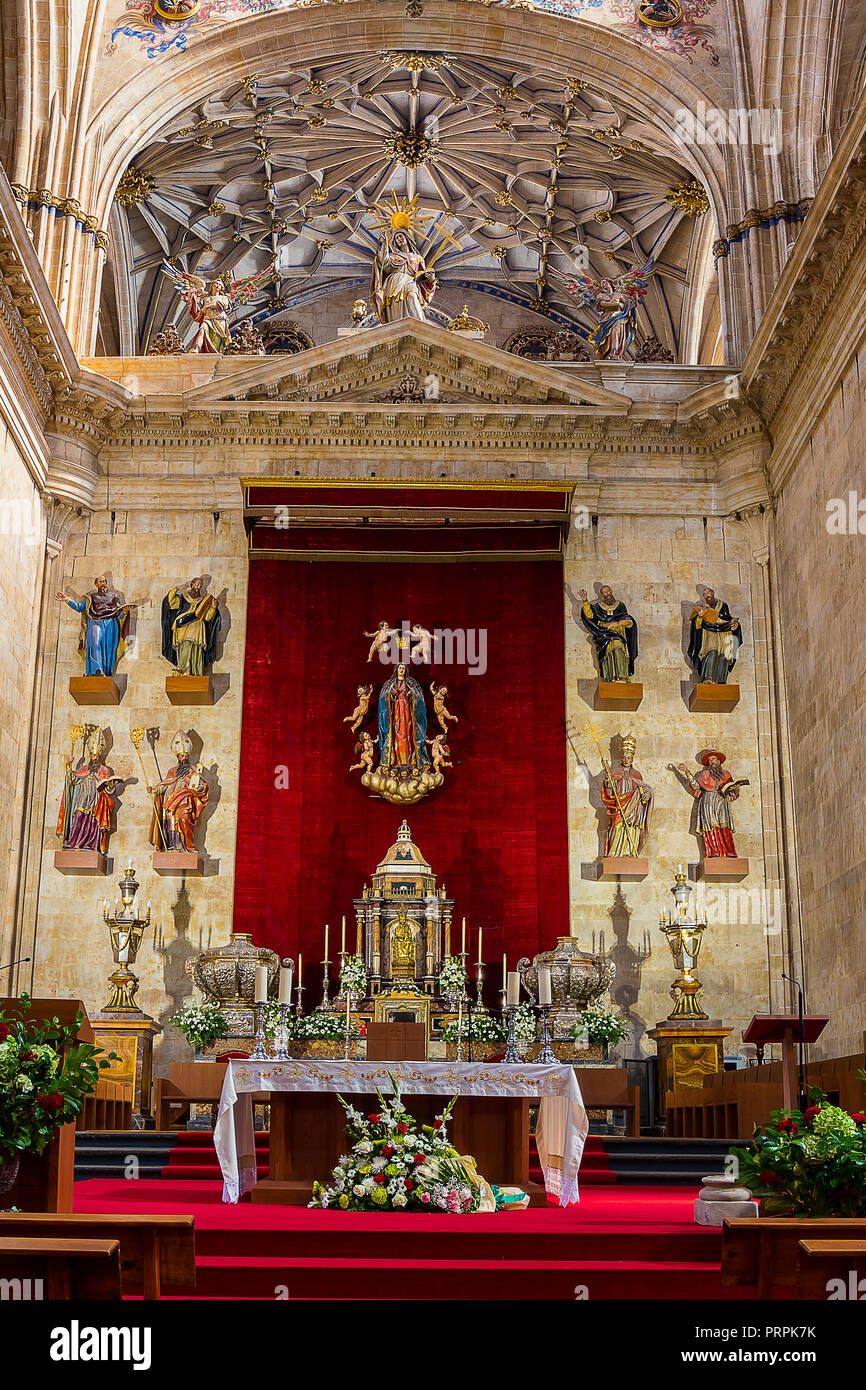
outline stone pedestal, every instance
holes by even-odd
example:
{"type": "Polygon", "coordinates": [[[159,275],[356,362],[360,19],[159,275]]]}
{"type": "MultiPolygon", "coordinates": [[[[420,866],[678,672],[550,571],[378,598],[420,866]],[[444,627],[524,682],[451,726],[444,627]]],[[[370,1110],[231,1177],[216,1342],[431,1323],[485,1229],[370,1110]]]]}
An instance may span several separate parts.
{"type": "Polygon", "coordinates": [[[620,879],[632,881],[641,881],[648,876],[649,867],[647,858],[626,856],[616,857],[605,856],[598,862],[598,872],[597,876],[599,880],[612,879],[620,879]]]}
{"type": "Polygon", "coordinates": [[[107,1052],[116,1052],[120,1060],[101,1072],[102,1078],[133,1085],[133,1126],[139,1127],[151,1119],[152,1061],[154,1038],[163,1031],[161,1026],[141,1011],[123,1013],[106,1011],[90,1016],[96,1043],[107,1052]]]}
{"type": "Polygon", "coordinates": [[[731,712],[739,702],[740,690],[738,685],[730,684],[720,684],[699,682],[690,690],[688,698],[688,708],[693,713],[724,713],[731,712]]]}
{"type": "Polygon", "coordinates": [[[211,675],[194,676],[174,675],[165,678],[165,690],[170,703],[175,706],[210,706],[214,704],[214,693],[211,675]]]}
{"type": "Polygon", "coordinates": [[[54,867],[58,872],[68,875],[79,875],[92,876],[105,875],[107,870],[107,863],[106,856],[98,851],[90,850],[57,850],[54,855],[54,867]]]}
{"type": "Polygon", "coordinates": [[[201,855],[196,852],[182,851],[155,851],[152,858],[153,870],[163,876],[175,876],[185,874],[191,876],[202,876],[203,862],[201,855]]]}
{"type": "Polygon", "coordinates": [[[715,882],[740,882],[749,875],[749,860],[737,857],[724,857],[720,856],[701,860],[695,867],[695,879],[715,882]]]}
{"type": "Polygon", "coordinates": [[[657,1024],[654,1030],[648,1030],[647,1036],[656,1042],[658,1061],[660,1104],[664,1107],[665,1095],[669,1091],[703,1087],[704,1077],[722,1072],[724,1058],[723,1041],[731,1032],[720,1019],[669,1019],[657,1024]]]}
{"type": "Polygon", "coordinates": [[[756,1218],[759,1214],[759,1202],[753,1198],[749,1189],[739,1185],[735,1178],[722,1175],[711,1175],[703,1178],[703,1184],[694,1205],[696,1224],[721,1227],[726,1217],[756,1218]]]}
{"type": "Polygon", "coordinates": [[[73,700],[80,705],[118,705],[122,697],[122,689],[116,677],[99,675],[93,676],[71,677],[69,681],[69,692],[73,700]]]}
{"type": "Polygon", "coordinates": [[[643,695],[643,687],[641,683],[625,682],[607,682],[600,679],[597,683],[593,701],[593,709],[601,710],[635,711],[640,706],[643,695]]]}

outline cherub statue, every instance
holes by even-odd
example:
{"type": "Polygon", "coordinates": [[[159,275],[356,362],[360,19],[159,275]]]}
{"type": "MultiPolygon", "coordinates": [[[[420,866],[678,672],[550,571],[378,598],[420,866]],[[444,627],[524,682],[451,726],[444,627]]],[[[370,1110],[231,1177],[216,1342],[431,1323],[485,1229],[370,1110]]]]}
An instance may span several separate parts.
{"type": "Polygon", "coordinates": [[[443,734],[448,735],[448,721],[459,722],[458,717],[450,715],[445,702],[448,695],[448,687],[443,684],[438,685],[431,681],[430,689],[433,697],[434,711],[443,734]]]}
{"type": "Polygon", "coordinates": [[[416,644],[412,649],[412,660],[417,663],[427,663],[431,662],[433,634],[416,622],[411,628],[410,633],[416,644]]]}
{"type": "Polygon", "coordinates": [[[366,632],[362,635],[373,639],[368,656],[368,662],[372,661],[375,655],[380,652],[390,639],[399,635],[397,629],[392,627],[387,620],[381,620],[374,633],[366,632]]]}
{"type": "Polygon", "coordinates": [[[352,713],[344,718],[342,722],[349,722],[351,732],[356,732],[367,716],[373,685],[357,686],[358,703],[352,713]]]}
{"type": "Polygon", "coordinates": [[[431,754],[435,773],[440,772],[442,768],[449,768],[453,766],[450,760],[451,750],[445,740],[445,734],[438,734],[433,738],[425,739],[431,749],[431,754]]]}
{"type": "Polygon", "coordinates": [[[362,732],[354,750],[356,754],[360,753],[360,761],[350,767],[349,771],[361,770],[367,773],[373,773],[373,761],[375,754],[375,745],[378,741],[378,737],[374,739],[368,732],[362,732]]]}
{"type": "Polygon", "coordinates": [[[646,281],[654,271],[655,261],[653,256],[641,266],[612,279],[593,280],[589,275],[580,274],[573,281],[551,267],[549,272],[563,282],[567,292],[576,299],[580,306],[592,309],[599,318],[599,323],[588,339],[601,360],[624,360],[635,338],[638,305],[646,293],[646,281]]]}
{"type": "Polygon", "coordinates": [[[199,327],[188,351],[202,353],[222,353],[230,343],[229,311],[248,302],[259,284],[273,273],[273,262],[258,274],[236,281],[215,278],[208,282],[201,276],[179,271],[164,261],[164,272],[171,281],[184,303],[190,316],[199,327]]]}

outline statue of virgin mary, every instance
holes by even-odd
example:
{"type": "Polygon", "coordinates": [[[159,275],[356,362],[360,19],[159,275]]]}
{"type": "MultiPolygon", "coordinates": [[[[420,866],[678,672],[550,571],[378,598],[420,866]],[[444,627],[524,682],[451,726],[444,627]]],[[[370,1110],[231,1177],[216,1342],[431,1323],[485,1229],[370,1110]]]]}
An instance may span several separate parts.
{"type": "Polygon", "coordinates": [[[430,768],[430,760],[426,749],[427,711],[422,687],[407,673],[406,665],[402,662],[383,686],[378,703],[378,720],[380,759],[377,772],[398,779],[413,777],[430,768]]]}
{"type": "Polygon", "coordinates": [[[423,258],[414,250],[409,234],[401,227],[382,238],[376,253],[371,276],[371,301],[381,324],[407,318],[425,320],[425,307],[432,300],[437,284],[435,275],[427,270],[423,258]]]}

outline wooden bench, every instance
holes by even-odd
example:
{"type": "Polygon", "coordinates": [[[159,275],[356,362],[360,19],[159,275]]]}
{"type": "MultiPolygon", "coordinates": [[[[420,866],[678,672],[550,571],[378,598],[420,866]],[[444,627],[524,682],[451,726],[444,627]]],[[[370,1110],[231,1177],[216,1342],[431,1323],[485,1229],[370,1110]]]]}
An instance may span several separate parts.
{"type": "Polygon", "coordinates": [[[17,1235],[0,1235],[0,1300],[119,1300],[121,1296],[120,1245],[117,1239],[71,1239],[60,1236],[38,1237],[17,1235]]]}
{"type": "Polygon", "coordinates": [[[86,1098],[83,1108],[75,1123],[76,1130],[92,1132],[99,1132],[131,1129],[133,1101],[133,1087],[131,1083],[98,1079],[95,1094],[86,1098]]]}
{"type": "MultiPolygon", "coordinates": [[[[214,1120],[223,1085],[227,1063],[219,1060],[211,1064],[203,1063],[169,1063],[169,1078],[157,1078],[155,1084],[154,1111],[158,1128],[164,1130],[183,1127],[193,1104],[210,1104],[214,1120]]],[[[270,1093],[256,1093],[253,1097],[254,1103],[269,1103],[270,1093]]]]}
{"type": "Polygon", "coordinates": [[[835,1240],[866,1239],[866,1218],[810,1218],[792,1217],[725,1218],[722,1229],[721,1284],[729,1286],[754,1286],[757,1299],[770,1299],[774,1286],[795,1286],[797,1279],[797,1264],[799,1244],[803,1240],[835,1240]]]}
{"type": "Polygon", "coordinates": [[[575,1067],[575,1073],[581,1092],[585,1109],[625,1110],[629,1115],[629,1132],[632,1137],[640,1137],[640,1087],[628,1085],[628,1071],[624,1068],[587,1068],[575,1067]]]}
{"type": "Polygon", "coordinates": [[[866,1294],[866,1239],[808,1239],[799,1241],[797,1258],[796,1299],[828,1301],[830,1293],[829,1284],[834,1280],[841,1281],[843,1287],[842,1298],[858,1300],[866,1294]]]}
{"type": "Polygon", "coordinates": [[[27,1237],[51,1236],[88,1239],[114,1239],[120,1243],[120,1266],[124,1293],[142,1289],[144,1299],[160,1299],[162,1284],[171,1287],[194,1287],[196,1282],[194,1217],[190,1215],[87,1213],[0,1213],[0,1236],[27,1237]]]}

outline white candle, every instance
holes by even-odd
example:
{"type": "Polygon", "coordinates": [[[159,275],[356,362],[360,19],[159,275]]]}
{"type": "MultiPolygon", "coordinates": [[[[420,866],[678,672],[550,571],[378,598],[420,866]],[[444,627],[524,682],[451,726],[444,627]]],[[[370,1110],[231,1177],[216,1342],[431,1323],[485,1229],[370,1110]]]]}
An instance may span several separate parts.
{"type": "Polygon", "coordinates": [[[341,954],[345,955],[346,945],[346,921],[345,916],[342,917],[341,934],[341,954]]]}
{"type": "Polygon", "coordinates": [[[298,960],[298,987],[300,988],[302,985],[302,981],[303,959],[302,954],[299,953],[298,960]]]}
{"type": "Polygon", "coordinates": [[[479,964],[483,963],[482,950],[482,936],[483,928],[479,927],[478,936],[478,962],[479,964]]]}
{"type": "Polygon", "coordinates": [[[462,920],[461,951],[464,956],[466,952],[466,920],[464,916],[462,920]]]}
{"type": "Polygon", "coordinates": [[[268,985],[268,967],[264,964],[256,965],[255,974],[255,1003],[265,1003],[267,999],[268,985]]]}
{"type": "Polygon", "coordinates": [[[677,871],[679,875],[682,875],[683,869],[682,870],[682,865],[680,862],[677,867],[677,871]]]}
{"type": "Polygon", "coordinates": [[[328,962],[328,939],[329,929],[328,924],[326,924],[324,934],[324,961],[328,962]]]}
{"type": "Polygon", "coordinates": [[[552,1001],[551,986],[551,972],[549,968],[545,967],[540,967],[537,973],[538,985],[538,1000],[540,1006],[550,1005],[552,1001]]]}
{"type": "Polygon", "coordinates": [[[506,1001],[508,1007],[515,1006],[519,1003],[520,979],[519,972],[508,972],[507,977],[507,994],[506,1001]]]}
{"type": "Polygon", "coordinates": [[[290,966],[281,965],[279,981],[279,1003],[283,1004],[287,1004],[291,1003],[291,999],[293,978],[293,972],[290,966]]]}
{"type": "Polygon", "coordinates": [[[507,957],[506,953],[503,953],[502,960],[502,987],[505,991],[507,979],[507,957]]]}

